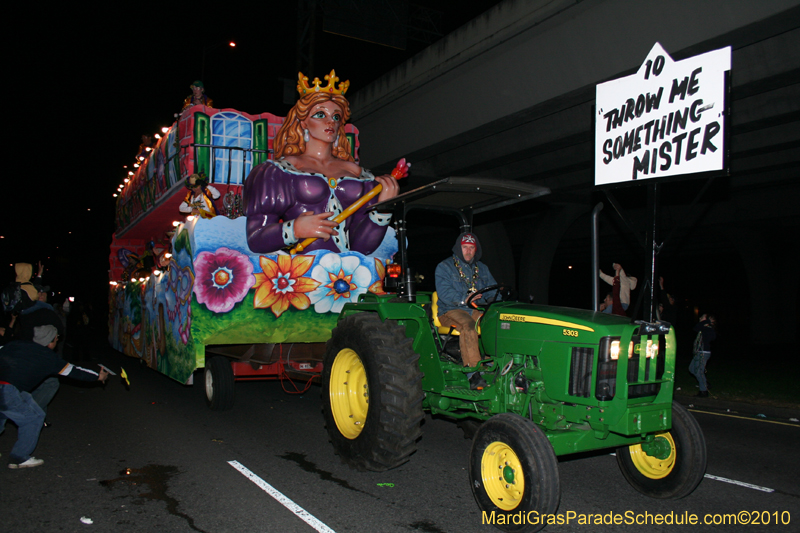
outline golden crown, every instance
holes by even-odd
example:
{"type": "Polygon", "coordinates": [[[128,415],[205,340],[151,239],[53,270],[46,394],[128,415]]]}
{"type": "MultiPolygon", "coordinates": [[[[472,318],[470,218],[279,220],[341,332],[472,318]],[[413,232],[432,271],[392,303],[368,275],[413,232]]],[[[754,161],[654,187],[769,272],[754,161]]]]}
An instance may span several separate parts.
{"type": "Polygon", "coordinates": [[[335,74],[335,70],[331,70],[330,74],[324,76],[324,80],[328,80],[328,85],[325,87],[320,87],[322,82],[318,78],[314,78],[313,86],[308,84],[308,77],[304,76],[302,72],[298,72],[298,79],[297,90],[301,97],[312,92],[324,92],[332,94],[344,95],[349,87],[350,83],[349,80],[339,83],[338,88],[335,86],[339,79],[335,74]]]}

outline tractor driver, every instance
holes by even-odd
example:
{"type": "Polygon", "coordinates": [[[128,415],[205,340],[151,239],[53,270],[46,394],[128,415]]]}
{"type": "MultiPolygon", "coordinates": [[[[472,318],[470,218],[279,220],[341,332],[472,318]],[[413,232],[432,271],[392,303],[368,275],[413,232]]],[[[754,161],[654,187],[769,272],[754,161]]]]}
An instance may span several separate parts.
{"type": "MultiPolygon", "coordinates": [[[[483,313],[467,305],[466,301],[471,294],[496,283],[487,266],[479,261],[483,251],[476,235],[472,233],[462,233],[457,239],[452,249],[454,255],[438,264],[435,273],[435,282],[438,295],[439,321],[445,326],[454,326],[459,332],[459,343],[463,364],[467,367],[477,366],[481,359],[476,328],[476,323],[483,313]]],[[[495,291],[490,291],[476,297],[471,304],[475,305],[481,301],[491,301],[495,295],[495,291]]]]}

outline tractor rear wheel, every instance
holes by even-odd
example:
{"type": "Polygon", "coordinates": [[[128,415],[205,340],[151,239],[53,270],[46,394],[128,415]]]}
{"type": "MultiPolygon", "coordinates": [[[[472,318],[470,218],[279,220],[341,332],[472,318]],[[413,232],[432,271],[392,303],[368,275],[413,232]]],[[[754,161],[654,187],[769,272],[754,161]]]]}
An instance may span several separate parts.
{"type": "Polygon", "coordinates": [[[418,363],[419,357],[413,350],[411,339],[407,338],[403,327],[389,320],[383,322],[374,313],[357,313],[341,319],[327,344],[322,377],[322,393],[323,413],[328,433],[335,451],[346,463],[359,470],[382,471],[404,464],[416,449],[416,443],[421,435],[420,423],[423,417],[421,380],[422,376],[418,363]]]}

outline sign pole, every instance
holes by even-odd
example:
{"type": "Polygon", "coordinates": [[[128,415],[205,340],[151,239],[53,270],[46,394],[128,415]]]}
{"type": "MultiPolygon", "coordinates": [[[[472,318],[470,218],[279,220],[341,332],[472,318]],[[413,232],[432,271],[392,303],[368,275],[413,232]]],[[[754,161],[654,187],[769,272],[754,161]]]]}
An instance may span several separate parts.
{"type": "Polygon", "coordinates": [[[650,263],[648,305],[647,312],[648,322],[652,323],[656,315],[656,306],[655,283],[658,271],[657,264],[658,254],[661,248],[657,243],[658,213],[660,201],[660,191],[657,182],[651,181],[648,190],[648,210],[651,214],[651,222],[648,229],[648,234],[646,240],[650,249],[650,263]]]}

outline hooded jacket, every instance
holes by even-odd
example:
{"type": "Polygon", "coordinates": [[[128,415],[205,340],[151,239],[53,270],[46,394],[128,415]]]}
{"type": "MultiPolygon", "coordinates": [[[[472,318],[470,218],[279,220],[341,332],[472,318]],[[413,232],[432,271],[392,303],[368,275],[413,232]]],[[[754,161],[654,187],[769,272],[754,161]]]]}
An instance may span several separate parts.
{"type": "MultiPolygon", "coordinates": [[[[435,282],[439,300],[439,316],[453,309],[471,310],[466,304],[474,278],[475,289],[478,290],[496,283],[487,266],[478,260],[482,257],[482,249],[479,241],[473,233],[463,233],[458,236],[452,249],[453,255],[438,264],[435,273],[435,282]],[[475,241],[476,252],[472,262],[468,264],[464,259],[461,247],[461,240],[467,234],[472,235],[475,241]],[[477,275],[474,274],[477,268],[477,275]]],[[[493,299],[496,291],[490,291],[482,296],[486,299],[493,299]]]]}
{"type": "Polygon", "coordinates": [[[31,279],[32,273],[32,266],[28,263],[15,263],[15,270],[16,277],[15,282],[10,284],[3,290],[2,297],[3,308],[8,313],[20,313],[32,307],[38,300],[38,291],[31,279]]]}

